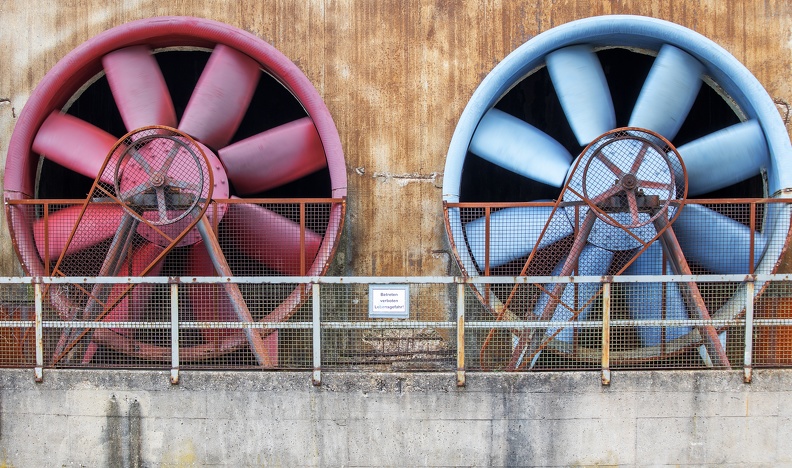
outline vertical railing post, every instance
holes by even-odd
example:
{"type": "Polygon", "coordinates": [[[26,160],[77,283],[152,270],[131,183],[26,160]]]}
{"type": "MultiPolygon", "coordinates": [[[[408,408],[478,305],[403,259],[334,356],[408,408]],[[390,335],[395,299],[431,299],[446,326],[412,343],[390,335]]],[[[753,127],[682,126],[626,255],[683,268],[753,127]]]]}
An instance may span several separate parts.
{"type": "Polygon", "coordinates": [[[321,385],[321,327],[320,286],[318,283],[312,283],[312,325],[313,337],[312,341],[313,355],[313,373],[312,382],[315,387],[321,385]]]}
{"type": "Polygon", "coordinates": [[[604,282],[602,286],[603,288],[603,309],[602,314],[603,318],[602,333],[602,362],[601,379],[602,385],[610,385],[610,360],[609,356],[610,352],[610,323],[611,301],[611,282],[604,282]]]}
{"type": "MultiPolygon", "coordinates": [[[[490,265],[491,245],[490,241],[491,219],[491,206],[485,206],[485,220],[484,265],[484,276],[490,276],[490,265]]],[[[488,305],[490,302],[490,283],[486,283],[484,286],[485,296],[485,301],[488,305]]]]}
{"type": "Polygon", "coordinates": [[[39,278],[36,278],[34,285],[35,322],[35,364],[34,377],[36,382],[43,382],[43,302],[42,285],[39,278]]]}
{"type": "Polygon", "coordinates": [[[754,311],[755,291],[755,283],[749,279],[746,284],[745,324],[745,336],[744,363],[743,367],[744,371],[744,383],[751,383],[752,379],[752,367],[754,311]]]}
{"type": "Polygon", "coordinates": [[[299,205],[300,236],[299,240],[300,258],[300,263],[299,270],[301,276],[305,276],[306,272],[306,258],[305,237],[306,231],[305,206],[305,202],[300,202],[299,205]]]}
{"type": "Polygon", "coordinates": [[[457,306],[457,320],[456,324],[457,330],[457,358],[456,381],[459,387],[465,386],[465,285],[462,281],[457,284],[457,296],[456,300],[457,306]]]}
{"type": "Polygon", "coordinates": [[[178,308],[178,283],[174,282],[170,286],[170,307],[171,329],[171,384],[175,385],[179,383],[179,331],[178,308]]]}

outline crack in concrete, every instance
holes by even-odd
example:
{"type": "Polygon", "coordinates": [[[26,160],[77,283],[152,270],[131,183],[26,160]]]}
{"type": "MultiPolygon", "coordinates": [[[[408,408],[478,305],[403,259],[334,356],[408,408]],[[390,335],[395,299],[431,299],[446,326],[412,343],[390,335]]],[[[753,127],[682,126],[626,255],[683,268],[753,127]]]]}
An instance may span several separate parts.
{"type": "Polygon", "coordinates": [[[429,174],[410,173],[400,174],[393,174],[386,172],[373,172],[372,177],[382,182],[386,182],[392,180],[403,186],[412,183],[423,183],[427,182],[432,183],[436,183],[438,179],[442,177],[442,173],[437,172],[433,172],[429,174]]]}

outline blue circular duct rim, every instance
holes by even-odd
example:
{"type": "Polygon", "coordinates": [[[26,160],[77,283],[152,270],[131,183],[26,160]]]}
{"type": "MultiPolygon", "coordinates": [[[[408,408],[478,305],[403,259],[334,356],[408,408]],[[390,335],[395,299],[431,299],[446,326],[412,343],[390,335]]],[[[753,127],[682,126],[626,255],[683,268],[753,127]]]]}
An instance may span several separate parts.
{"type": "Polygon", "coordinates": [[[774,194],[792,186],[792,148],[787,131],[773,101],[759,82],[750,71],[726,50],[702,35],[677,24],[655,18],[626,15],[614,15],[586,18],[561,25],[540,34],[513,51],[488,74],[473,94],[461,116],[450,143],[444,174],[443,200],[450,203],[458,202],[462,171],[471,138],[482,116],[491,108],[515,85],[534,70],[544,65],[545,56],[554,50],[576,44],[589,44],[595,46],[616,46],[657,50],[664,44],[670,44],[689,53],[705,65],[707,73],[737,105],[746,116],[758,120],[764,132],[769,148],[771,167],[767,168],[769,193],[774,194]]]}

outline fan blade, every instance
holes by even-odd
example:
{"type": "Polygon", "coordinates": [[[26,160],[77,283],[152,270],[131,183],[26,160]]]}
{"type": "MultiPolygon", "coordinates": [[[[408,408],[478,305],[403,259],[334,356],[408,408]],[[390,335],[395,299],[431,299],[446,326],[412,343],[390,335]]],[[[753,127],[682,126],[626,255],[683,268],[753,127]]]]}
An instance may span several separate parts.
{"type": "MultiPolygon", "coordinates": [[[[516,259],[529,255],[538,242],[540,249],[572,234],[573,230],[569,220],[564,214],[562,209],[557,210],[540,242],[540,237],[545,226],[550,218],[553,208],[549,206],[507,208],[493,213],[490,217],[490,238],[489,267],[495,267],[500,266],[516,259]]],[[[465,231],[471,251],[473,257],[480,270],[484,270],[485,260],[486,219],[482,217],[465,224],[465,231]]]]}
{"type": "MultiPolygon", "coordinates": [[[[681,211],[672,227],[686,258],[695,262],[712,272],[718,274],[745,274],[749,273],[750,243],[750,237],[751,233],[749,227],[730,218],[700,205],[688,204],[681,211]]],[[[753,267],[757,265],[767,244],[767,238],[765,234],[754,232],[754,244],[753,267]]]]}
{"type": "MultiPolygon", "coordinates": [[[[147,284],[139,284],[131,285],[118,283],[113,286],[107,299],[106,305],[116,304],[101,319],[105,322],[140,321],[153,291],[153,285],[147,284]],[[120,296],[126,292],[125,296],[120,296]]],[[[165,248],[148,243],[136,250],[130,258],[123,262],[118,272],[119,276],[140,276],[143,272],[162,252],[165,248]]],[[[98,349],[98,344],[93,340],[93,333],[82,359],[83,364],[89,364],[98,349]]],[[[147,276],[157,276],[161,271],[163,263],[161,260],[148,271],[147,276]]],[[[131,334],[132,329],[118,328],[113,328],[112,331],[118,334],[126,336],[131,334]]]]}
{"type": "Polygon", "coordinates": [[[670,45],[664,45],[660,50],[645,81],[635,105],[628,126],[648,129],[660,134],[669,140],[673,140],[686,118],[697,96],[702,83],[701,77],[705,71],[704,65],[687,53],[670,45]]]}
{"type": "MultiPolygon", "coordinates": [[[[153,285],[147,284],[136,284],[119,302],[117,306],[102,319],[109,322],[141,319],[153,290],[153,285]]],[[[132,256],[122,263],[117,276],[140,276],[147,267],[163,252],[164,248],[152,243],[146,243],[134,252],[132,256]]],[[[125,284],[114,285],[108,298],[108,304],[114,302],[131,285],[125,284]]],[[[160,261],[147,272],[146,276],[158,276],[162,270],[164,262],[160,261]]]]}
{"type": "Polygon", "coordinates": [[[506,169],[528,178],[557,187],[561,187],[572,161],[572,156],[559,142],[530,124],[499,110],[493,108],[488,111],[481,120],[471,140],[470,151],[480,157],[506,169]]]}
{"type": "MultiPolygon", "coordinates": [[[[677,283],[627,283],[623,284],[625,299],[633,320],[685,320],[689,318],[682,296],[677,283]],[[663,314],[662,304],[665,308],[665,314],[663,314]],[[665,289],[665,297],[662,295],[665,289]]],[[[625,270],[624,275],[654,275],[673,274],[669,263],[663,270],[663,252],[660,242],[654,242],[625,270]]],[[[685,335],[691,331],[691,327],[665,327],[665,339],[663,340],[662,326],[644,326],[636,328],[642,346],[658,346],[663,342],[671,341],[685,335]]]]}
{"type": "MultiPolygon", "coordinates": [[[[223,219],[223,227],[233,238],[234,246],[253,259],[285,275],[299,276],[302,272],[300,266],[300,224],[258,205],[233,203],[228,205],[228,209],[223,219]]],[[[318,252],[323,236],[305,228],[304,244],[305,254],[305,273],[309,270],[318,252]]]]}
{"type": "Polygon", "coordinates": [[[769,152],[764,134],[757,120],[750,120],[726,128],[693,141],[679,147],[678,151],[682,157],[687,171],[688,181],[688,196],[705,194],[747,179],[760,173],[761,168],[769,166],[769,152]]]}
{"type": "Polygon", "coordinates": [[[115,101],[126,127],[129,131],[149,125],[162,125],[176,127],[176,116],[173,104],[164,78],[155,58],[147,46],[134,46],[113,51],[102,58],[102,63],[115,101]]]}
{"type": "Polygon", "coordinates": [[[298,179],[326,167],[327,163],[322,144],[313,122],[308,116],[266,131],[221,149],[218,154],[235,189],[241,194],[249,194],[262,192],[298,179]]]}
{"type": "Polygon", "coordinates": [[[63,253],[70,254],[93,246],[114,236],[124,214],[123,210],[119,205],[105,204],[89,204],[77,229],[69,243],[69,237],[78,221],[83,205],[73,205],[50,214],[46,225],[43,218],[37,219],[33,225],[33,231],[36,244],[39,254],[43,258],[47,251],[51,261],[59,258],[63,253]]]}
{"type": "MultiPolygon", "coordinates": [[[[190,285],[186,290],[186,295],[191,305],[195,320],[203,322],[236,322],[238,319],[230,303],[230,299],[223,288],[210,284],[190,285]]],[[[213,276],[217,275],[211,259],[204,243],[200,241],[190,248],[187,255],[187,274],[191,276],[213,276]]],[[[201,328],[201,333],[205,342],[219,346],[237,340],[241,342],[245,339],[243,331],[238,329],[208,328],[201,328]]],[[[273,365],[277,367],[278,351],[278,334],[277,330],[264,337],[263,341],[273,365]]]]}
{"type": "MultiPolygon", "coordinates": [[[[45,120],[37,133],[32,145],[33,151],[43,155],[59,165],[92,179],[98,175],[107,156],[117,141],[117,138],[86,122],[70,115],[53,112],[45,120]]],[[[102,181],[112,183],[112,181],[104,180],[102,181]]]]}
{"type": "Polygon", "coordinates": [[[567,119],[580,145],[585,146],[596,138],[616,127],[615,113],[608,84],[598,58],[591,47],[584,45],[565,47],[546,56],[547,69],[567,119]]]}
{"type": "Polygon", "coordinates": [[[240,125],[256,88],[260,75],[259,64],[249,57],[227,46],[217,44],[201,75],[185,110],[178,128],[211,148],[218,149],[227,145],[240,125]]]}
{"type": "MultiPolygon", "coordinates": [[[[192,285],[187,290],[188,297],[197,320],[202,321],[237,321],[236,316],[223,289],[213,285],[192,285]]],[[[187,260],[187,276],[218,276],[203,240],[190,247],[187,260]]],[[[226,330],[205,329],[201,331],[205,337],[210,336],[217,338],[226,330]]],[[[243,338],[242,330],[228,330],[229,333],[236,333],[243,338]]]]}
{"type": "MultiPolygon", "coordinates": [[[[579,309],[586,305],[601,289],[601,283],[592,283],[567,284],[564,288],[561,298],[561,302],[554,311],[551,320],[561,322],[568,321],[573,315],[573,311],[569,307],[579,309]]],[[[613,252],[597,247],[588,243],[582,250],[578,260],[577,276],[604,276],[610,267],[614,256],[613,252]]],[[[534,314],[539,317],[551,298],[546,294],[542,294],[534,309],[534,314]]],[[[573,338],[573,328],[563,328],[555,338],[564,342],[571,342],[573,338]]],[[[577,321],[585,320],[592,307],[593,303],[583,309],[577,317],[577,321]]],[[[563,258],[552,272],[553,277],[559,275],[567,259],[563,258]]],[[[546,335],[553,335],[560,327],[549,327],[546,331],[546,335]]],[[[545,285],[548,290],[552,289],[553,284],[545,285]]]]}

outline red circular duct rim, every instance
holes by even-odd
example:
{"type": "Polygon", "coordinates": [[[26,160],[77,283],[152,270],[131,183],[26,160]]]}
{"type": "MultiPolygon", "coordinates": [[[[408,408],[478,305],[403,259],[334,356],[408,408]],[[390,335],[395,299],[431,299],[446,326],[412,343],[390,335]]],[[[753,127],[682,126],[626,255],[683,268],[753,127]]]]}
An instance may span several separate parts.
{"type": "MultiPolygon", "coordinates": [[[[32,143],[40,127],[51,111],[59,109],[91,78],[101,71],[101,57],[114,50],[135,45],[145,44],[154,48],[170,46],[214,48],[218,44],[229,46],[249,56],[258,62],[264,71],[272,75],[295,96],[315,125],[325,152],[331,185],[331,198],[346,197],[347,187],[346,166],[339,135],[331,115],[322,98],[309,80],[297,66],[282,53],[259,37],[230,25],[209,19],[183,16],[162,16],[132,21],[107,30],[81,44],[66,55],[48,72],[34,90],[21,112],[11,137],[5,165],[4,184],[4,198],[9,200],[34,198],[38,156],[32,153],[32,143]]],[[[7,219],[17,253],[26,272],[33,275],[43,274],[43,266],[35,253],[35,242],[27,218],[20,220],[27,227],[15,230],[14,214],[7,208],[7,219]]],[[[322,274],[326,271],[342,230],[344,210],[334,209],[317,258],[328,258],[323,262],[315,262],[308,274],[322,274]]]]}
{"type": "Polygon", "coordinates": [[[100,58],[112,50],[145,43],[153,47],[180,46],[213,47],[220,43],[236,49],[254,59],[293,93],[314,122],[324,148],[328,163],[333,198],[346,196],[346,172],[340,138],[330,113],[318,92],[299,68],[278,50],[255,35],[217,21],[191,17],[155,17],[123,24],[93,37],[70,52],[49,71],[35,89],[20,115],[10,141],[4,180],[4,192],[17,192],[16,198],[29,198],[33,196],[36,167],[29,153],[33,138],[49,112],[61,106],[90,78],[101,70],[100,58]]]}

